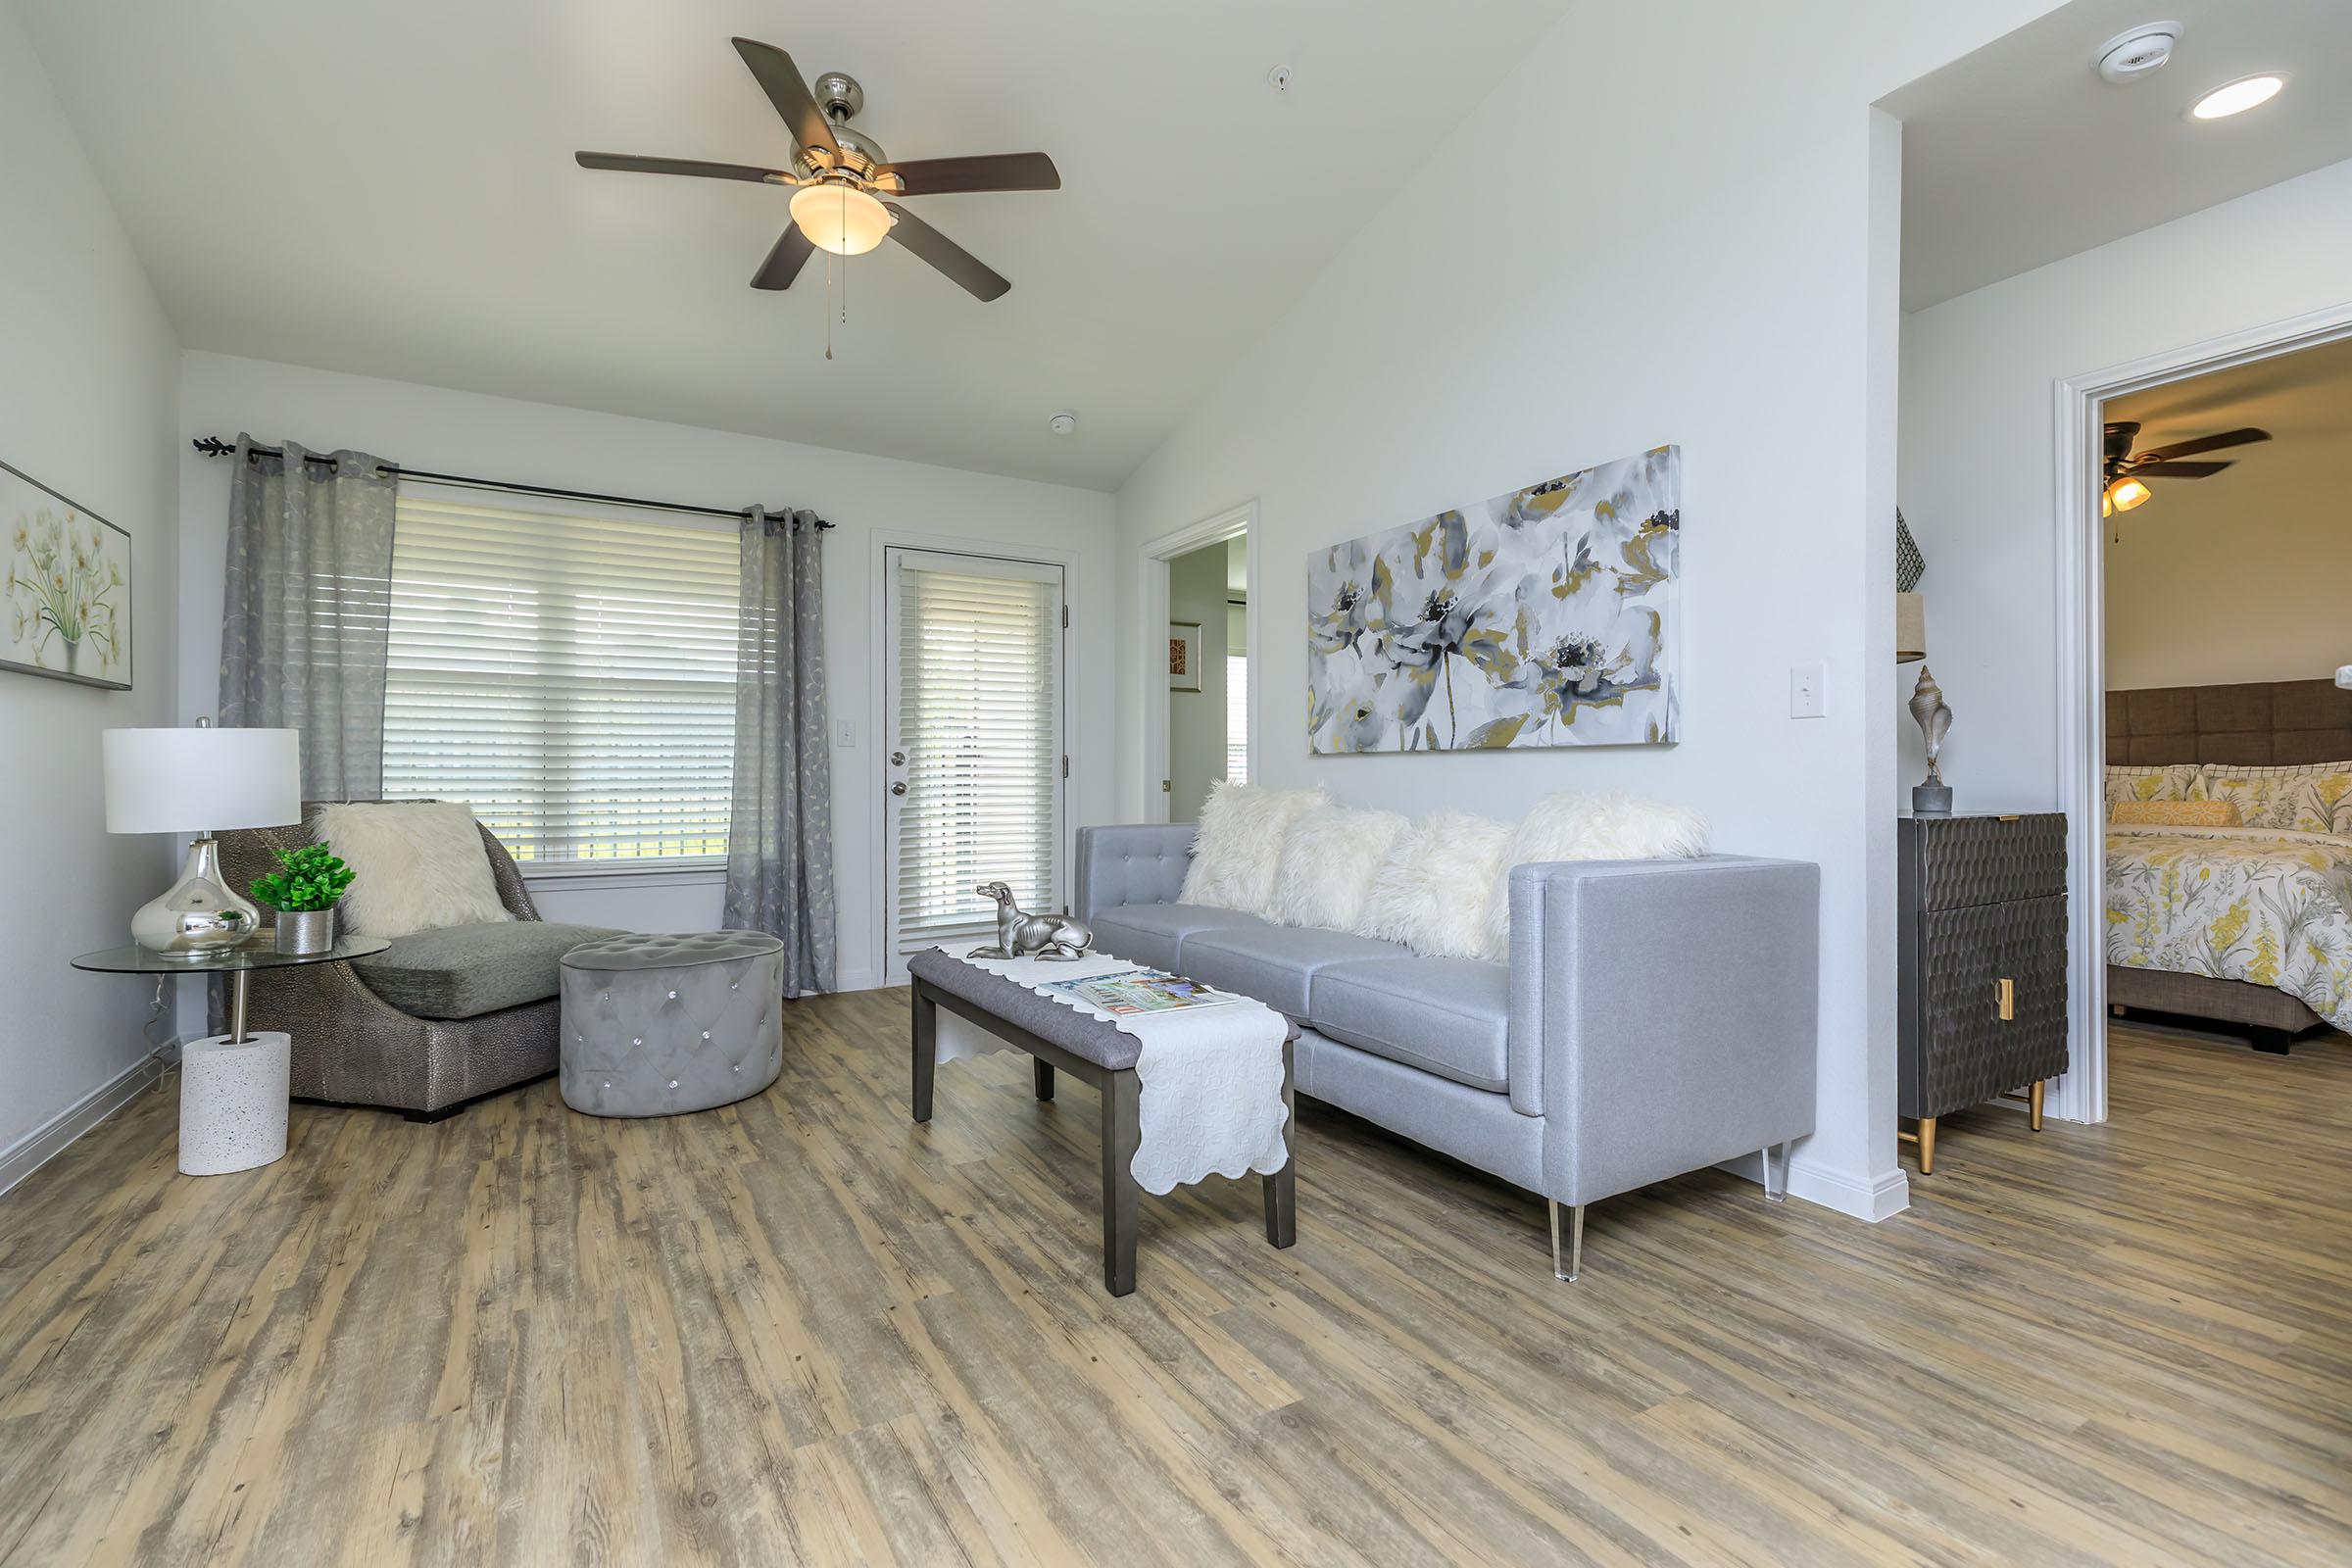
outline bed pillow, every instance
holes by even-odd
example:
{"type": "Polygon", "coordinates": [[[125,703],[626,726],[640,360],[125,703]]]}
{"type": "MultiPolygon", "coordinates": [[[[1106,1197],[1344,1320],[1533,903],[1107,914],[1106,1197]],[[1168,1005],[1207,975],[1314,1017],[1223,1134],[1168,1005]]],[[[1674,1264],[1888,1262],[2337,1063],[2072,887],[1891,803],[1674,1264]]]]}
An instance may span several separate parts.
{"type": "Polygon", "coordinates": [[[1486,910],[1512,830],[1508,824],[1446,809],[1410,824],[1398,835],[1372,879],[1354,934],[1403,944],[1425,957],[1492,957],[1486,931],[1486,910]]]}
{"type": "Polygon", "coordinates": [[[340,924],[346,932],[388,940],[442,927],[512,920],[500,900],[484,842],[468,804],[450,803],[358,803],[321,806],[311,823],[313,841],[328,842],[356,875],[340,906],[340,924]]]}
{"type": "Polygon", "coordinates": [[[1302,811],[1292,824],[1280,854],[1268,916],[1282,925],[1351,931],[1360,917],[1373,881],[1408,821],[1396,812],[1324,806],[1302,811]]]}
{"type": "Polygon", "coordinates": [[[1510,914],[1509,870],[1520,864],[1551,861],[1695,858],[1708,852],[1705,820],[1685,807],[1629,795],[1567,792],[1540,801],[1513,831],[1486,912],[1488,954],[1494,958],[1507,957],[1510,914]]]}
{"type": "Polygon", "coordinates": [[[1330,804],[1320,790],[1279,791],[1220,781],[1211,784],[1200,816],[1192,858],[1178,899],[1185,904],[1267,915],[1270,909],[1280,855],[1293,823],[1303,811],[1330,804]]]}
{"type": "Polygon", "coordinates": [[[2338,810],[2352,791],[2352,761],[2239,768],[2226,764],[2204,764],[2190,792],[2189,799],[2235,802],[2247,828],[2319,832],[2337,832],[2338,810]]]}
{"type": "Polygon", "coordinates": [[[2243,826],[2242,816],[2237,802],[2225,800],[2183,801],[2145,801],[2126,800],[2115,803],[2110,811],[2110,821],[2119,825],[2158,825],[2219,828],[2243,826]]]}
{"type": "Polygon", "coordinates": [[[2196,763],[2182,763],[2158,766],[2110,764],[2105,767],[2105,796],[2110,807],[2125,800],[2149,801],[2177,801],[2188,799],[2200,772],[2196,763]]]}

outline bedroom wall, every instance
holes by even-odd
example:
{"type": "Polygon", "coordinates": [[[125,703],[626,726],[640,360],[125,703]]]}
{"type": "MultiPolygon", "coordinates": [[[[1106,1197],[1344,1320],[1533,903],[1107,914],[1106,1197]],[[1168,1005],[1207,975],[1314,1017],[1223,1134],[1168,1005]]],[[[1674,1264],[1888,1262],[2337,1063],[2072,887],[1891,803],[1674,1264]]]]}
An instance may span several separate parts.
{"type": "MultiPolygon", "coordinates": [[[[419,467],[735,508],[755,501],[813,508],[839,526],[825,536],[826,649],[835,730],[833,764],[841,987],[852,989],[879,984],[879,755],[874,746],[873,575],[880,533],[906,533],[935,547],[1070,552],[1072,762],[1070,808],[1074,825],[1110,818],[1111,736],[1082,715],[1104,712],[1112,700],[1109,616],[1112,499],[1105,494],[760,438],[193,351],[180,367],[178,485],[185,543],[180,710],[188,718],[216,708],[228,464],[193,454],[185,442],[203,434],[295,439],[315,448],[354,447],[419,467]]],[[[723,893],[716,873],[659,873],[644,879],[534,880],[534,897],[547,916],[645,930],[703,930],[718,925],[723,893]]]]}
{"type": "MultiPolygon", "coordinates": [[[[1943,769],[1962,802],[2048,806],[2058,788],[2054,385],[2165,351],[2344,304],[2352,295],[2352,161],[2326,168],[1959,297],[1904,318],[1900,477],[1902,507],[1929,564],[1924,580],[1931,664],[1955,713],[1943,769]]],[[[1917,733],[1904,719],[1896,791],[1906,791],[1922,767],[1917,733]]],[[[2352,637],[2343,649],[2294,672],[2307,679],[2352,658],[2352,637]]],[[[2132,517],[2152,519],[2191,486],[2176,486],[2132,517]]],[[[2300,573],[2268,569],[2270,583],[2300,573]]],[[[2263,633],[2240,623],[2232,635],[2263,633]]]]}
{"type": "MultiPolygon", "coordinates": [[[[1577,7],[1467,113],[1298,303],[1119,492],[1120,530],[1131,545],[1254,497],[1261,505],[1263,626],[1301,626],[1308,550],[1665,442],[1684,452],[1683,693],[1687,739],[1677,747],[1313,760],[1296,703],[1268,700],[1259,776],[1276,787],[1321,783],[1342,801],[1422,813],[1443,803],[1507,818],[1558,789],[1626,789],[1686,803],[1709,816],[1718,847],[1819,862],[1824,880],[1818,1134],[1797,1152],[1792,1190],[1848,1212],[1880,1218],[1905,1202],[1893,1137],[1892,792],[1891,536],[1900,139],[1875,99],[2051,7],[2029,3],[1919,9],[1844,0],[1805,8],[1682,3],[1577,7]],[[1788,717],[1789,669],[1818,662],[1828,668],[1828,716],[1788,717]]],[[[1261,691],[1299,693],[1307,678],[1303,637],[1268,634],[1261,691]]],[[[1147,789],[1140,733],[1122,737],[1121,813],[1139,818],[1147,789]]],[[[1122,645],[1123,688],[1139,699],[1149,647],[1122,645]]]]}
{"type": "Polygon", "coordinates": [[[0,907],[0,1190],[5,1190],[146,1081],[148,988],[132,978],[76,973],[67,963],[75,953],[126,943],[129,913],[170,882],[175,848],[161,837],[113,837],[104,832],[98,740],[103,728],[170,723],[174,706],[174,490],[171,451],[177,346],[173,333],[73,133],[11,3],[0,3],[0,457],[125,529],[132,536],[132,691],[118,693],[0,671],[0,781],[10,896],[0,907]]]}
{"type": "MultiPolygon", "coordinates": [[[[2199,481],[2159,485],[2154,500],[2130,514],[2123,539],[2104,555],[2107,688],[2121,690],[2180,685],[2322,679],[2352,659],[2352,508],[2345,489],[2352,472],[2352,353],[2338,347],[2325,351],[2341,366],[2328,382],[2292,393],[2296,423],[2269,445],[2247,449],[2230,470],[2199,481]]],[[[2137,417],[2128,401],[2109,409],[2110,417],[2137,417]]],[[[2194,383],[2164,394],[2195,396],[2194,383]]],[[[2246,423],[2232,416],[2206,429],[2246,423]]]]}
{"type": "Polygon", "coordinates": [[[1224,777],[1226,691],[1225,668],[1229,547],[1223,542],[1180,557],[1169,563],[1169,619],[1200,624],[1201,690],[1198,693],[1170,691],[1169,698],[1169,821],[1197,821],[1211,780],[1224,777]]]}

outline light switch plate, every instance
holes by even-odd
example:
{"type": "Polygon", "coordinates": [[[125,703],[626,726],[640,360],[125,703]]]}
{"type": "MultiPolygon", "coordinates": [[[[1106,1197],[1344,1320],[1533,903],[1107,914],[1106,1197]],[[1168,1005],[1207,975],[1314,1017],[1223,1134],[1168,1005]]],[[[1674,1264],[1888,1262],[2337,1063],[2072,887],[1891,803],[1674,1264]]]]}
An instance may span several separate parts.
{"type": "Polygon", "coordinates": [[[1789,717],[1794,718],[1818,718],[1826,715],[1826,664],[1810,663],[1791,666],[1789,674],[1789,717]]]}
{"type": "Polygon", "coordinates": [[[836,745],[841,748],[853,748],[857,745],[856,723],[854,717],[842,716],[836,720],[836,745]]]}

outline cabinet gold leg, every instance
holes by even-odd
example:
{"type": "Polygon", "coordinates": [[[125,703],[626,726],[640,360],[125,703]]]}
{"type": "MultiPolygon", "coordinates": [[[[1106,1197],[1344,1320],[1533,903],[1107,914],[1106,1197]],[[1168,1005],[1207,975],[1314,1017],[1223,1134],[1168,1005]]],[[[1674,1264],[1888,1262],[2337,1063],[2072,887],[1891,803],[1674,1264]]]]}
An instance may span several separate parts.
{"type": "Polygon", "coordinates": [[[2030,1087],[2030,1124],[2033,1131],[2037,1132],[2042,1131],[2045,1081],[2036,1080],[2030,1087]]]}
{"type": "Polygon", "coordinates": [[[1919,1170],[1923,1176],[1932,1174],[1934,1166],[1936,1121],[1936,1117],[1921,1117],[1918,1122],[1919,1170]]]}

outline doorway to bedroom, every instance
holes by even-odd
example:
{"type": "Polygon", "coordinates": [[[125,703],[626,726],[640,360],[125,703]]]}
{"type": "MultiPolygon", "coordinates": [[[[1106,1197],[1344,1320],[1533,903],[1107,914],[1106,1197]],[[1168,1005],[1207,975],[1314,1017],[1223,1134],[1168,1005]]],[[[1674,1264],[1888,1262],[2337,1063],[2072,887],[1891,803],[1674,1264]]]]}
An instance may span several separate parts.
{"type": "Polygon", "coordinates": [[[2101,929],[2111,1043],[2234,1053],[2352,1054],[2352,539],[2342,499],[2352,466],[2352,339],[2337,339],[2113,396],[2101,403],[2096,451],[2104,681],[2098,699],[2105,745],[2104,905],[2101,929]]]}
{"type": "Polygon", "coordinates": [[[1255,502],[1249,502],[1144,543],[1139,556],[1137,637],[1142,645],[1143,689],[1137,706],[1144,755],[1138,821],[1197,821],[1209,790],[1219,781],[1248,782],[1254,776],[1260,725],[1255,502]]]}

